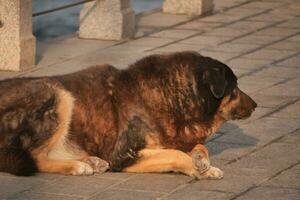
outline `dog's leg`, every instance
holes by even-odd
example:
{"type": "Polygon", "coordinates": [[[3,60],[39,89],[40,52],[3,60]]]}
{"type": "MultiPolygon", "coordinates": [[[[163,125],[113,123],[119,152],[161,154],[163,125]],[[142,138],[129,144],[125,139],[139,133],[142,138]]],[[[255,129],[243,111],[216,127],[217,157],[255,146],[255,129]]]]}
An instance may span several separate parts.
{"type": "Polygon", "coordinates": [[[122,170],[125,172],[135,172],[139,173],[148,172],[180,172],[193,177],[198,178],[202,177],[200,173],[194,163],[192,157],[185,153],[181,151],[172,149],[144,149],[139,152],[140,159],[134,164],[122,170]]]}
{"type": "Polygon", "coordinates": [[[198,146],[197,148],[195,147],[194,151],[191,152],[191,156],[179,150],[171,149],[144,149],[139,152],[140,159],[134,164],[122,170],[125,172],[147,173],[156,172],[180,172],[197,179],[203,179],[207,178],[218,179],[222,178],[223,174],[219,169],[209,166],[208,155],[206,152],[207,157],[204,156],[204,159],[200,162],[196,160],[196,154],[198,157],[198,151],[202,152],[203,148],[198,146]]]}
{"type": "Polygon", "coordinates": [[[88,156],[78,160],[52,160],[45,158],[46,159],[41,159],[37,161],[37,167],[40,172],[54,173],[58,173],[66,175],[90,175],[96,173],[102,173],[106,171],[109,167],[108,163],[100,158],[91,156],[88,156]]]}
{"type": "Polygon", "coordinates": [[[224,178],[223,177],[223,172],[219,169],[215,167],[212,167],[210,164],[209,158],[208,151],[204,145],[200,144],[197,144],[190,153],[191,156],[196,167],[201,174],[201,177],[198,178],[218,179],[224,178]]]}

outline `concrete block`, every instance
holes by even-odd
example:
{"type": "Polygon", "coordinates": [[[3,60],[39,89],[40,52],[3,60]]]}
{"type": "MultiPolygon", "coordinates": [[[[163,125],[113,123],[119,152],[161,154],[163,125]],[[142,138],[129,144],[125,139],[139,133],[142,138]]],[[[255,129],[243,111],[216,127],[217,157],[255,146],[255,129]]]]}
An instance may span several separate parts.
{"type": "Polygon", "coordinates": [[[202,15],[205,13],[212,11],[213,7],[213,0],[188,0],[190,1],[182,0],[165,0],[163,6],[163,12],[167,13],[176,14],[196,15],[202,15]]]}
{"type": "Polygon", "coordinates": [[[36,50],[35,43],[35,38],[32,34],[32,0],[0,0],[0,19],[1,23],[0,28],[0,53],[1,57],[0,62],[0,70],[17,71],[21,71],[33,67],[35,64],[35,54],[36,50]]]}
{"type": "Polygon", "coordinates": [[[134,36],[135,24],[135,14],[131,6],[130,0],[98,0],[98,1],[85,4],[84,8],[80,11],[80,21],[79,36],[80,38],[93,39],[114,40],[118,40],[134,36]]]}

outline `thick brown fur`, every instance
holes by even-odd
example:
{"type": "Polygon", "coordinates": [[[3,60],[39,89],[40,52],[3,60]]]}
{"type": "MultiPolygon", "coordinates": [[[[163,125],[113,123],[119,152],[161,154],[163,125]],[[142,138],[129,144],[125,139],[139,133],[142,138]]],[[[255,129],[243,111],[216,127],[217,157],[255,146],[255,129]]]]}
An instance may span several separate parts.
{"type": "MultiPolygon", "coordinates": [[[[236,77],[228,66],[216,60],[202,56],[195,52],[181,52],[167,55],[153,55],[142,59],[125,70],[120,70],[108,65],[96,66],[72,74],[54,77],[26,78],[5,80],[0,82],[0,170],[18,175],[28,175],[36,171],[78,175],[89,174],[106,171],[108,161],[110,171],[149,172],[179,171],[192,176],[197,176],[194,167],[200,173],[199,165],[205,165],[204,169],[209,168],[208,151],[203,145],[207,137],[214,133],[226,120],[248,118],[256,106],[252,99],[238,89],[236,77]],[[165,158],[170,156],[175,159],[171,162],[165,162],[165,158]],[[197,160],[205,159],[200,164],[197,160]],[[176,163],[177,157],[182,159],[176,163]]],[[[205,171],[207,177],[214,176],[215,170],[205,171]]]]}

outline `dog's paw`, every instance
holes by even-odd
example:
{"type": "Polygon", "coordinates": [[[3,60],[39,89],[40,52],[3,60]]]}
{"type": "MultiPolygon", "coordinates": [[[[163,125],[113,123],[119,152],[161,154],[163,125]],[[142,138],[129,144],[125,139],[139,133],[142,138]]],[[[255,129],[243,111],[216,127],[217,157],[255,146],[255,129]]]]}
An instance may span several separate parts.
{"type": "Polygon", "coordinates": [[[106,161],[94,156],[88,156],[90,157],[86,157],[81,160],[82,162],[86,163],[92,167],[94,173],[103,173],[109,169],[109,163],[107,162],[106,161]]]}
{"type": "Polygon", "coordinates": [[[210,168],[210,162],[207,158],[203,153],[204,152],[197,151],[195,153],[194,151],[191,155],[193,162],[199,174],[201,174],[209,170],[210,168]]]}
{"type": "Polygon", "coordinates": [[[208,168],[210,169],[201,175],[208,179],[222,179],[224,175],[223,171],[218,168],[210,166],[212,167],[208,168]]]}
{"type": "Polygon", "coordinates": [[[92,175],[94,172],[93,168],[88,164],[87,163],[78,161],[67,174],[68,175],[73,175],[78,176],[83,175],[81,176],[86,175],[92,175]]]}

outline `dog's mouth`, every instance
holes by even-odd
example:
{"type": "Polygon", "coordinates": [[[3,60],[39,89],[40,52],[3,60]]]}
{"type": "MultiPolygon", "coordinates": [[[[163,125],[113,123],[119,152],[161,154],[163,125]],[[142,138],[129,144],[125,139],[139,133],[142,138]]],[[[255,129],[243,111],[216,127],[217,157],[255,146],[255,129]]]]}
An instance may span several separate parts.
{"type": "Polygon", "coordinates": [[[250,108],[252,109],[246,112],[245,111],[241,113],[235,112],[231,115],[231,119],[234,120],[242,120],[250,118],[255,109],[256,108],[250,108]]]}

